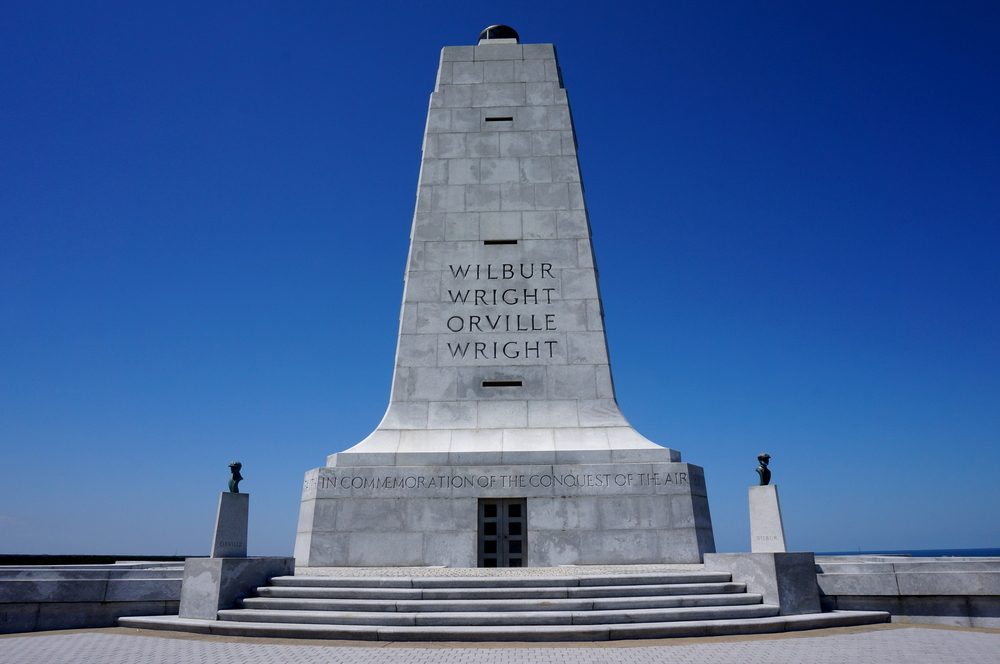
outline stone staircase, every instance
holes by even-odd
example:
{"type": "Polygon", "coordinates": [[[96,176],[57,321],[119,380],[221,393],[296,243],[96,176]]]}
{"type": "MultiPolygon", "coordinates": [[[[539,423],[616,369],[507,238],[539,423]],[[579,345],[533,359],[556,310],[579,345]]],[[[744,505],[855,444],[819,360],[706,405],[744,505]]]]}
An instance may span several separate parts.
{"type": "Polygon", "coordinates": [[[277,576],[242,603],[242,608],[219,611],[217,622],[157,616],[121,618],[120,626],[187,631],[234,636],[397,641],[578,641],[762,633],[886,622],[890,616],[881,612],[838,612],[800,616],[781,616],[778,606],[763,603],[760,595],[748,593],[744,584],[733,582],[726,573],[681,572],[646,574],[608,574],[577,576],[424,576],[402,577],[328,576],[277,576]]]}

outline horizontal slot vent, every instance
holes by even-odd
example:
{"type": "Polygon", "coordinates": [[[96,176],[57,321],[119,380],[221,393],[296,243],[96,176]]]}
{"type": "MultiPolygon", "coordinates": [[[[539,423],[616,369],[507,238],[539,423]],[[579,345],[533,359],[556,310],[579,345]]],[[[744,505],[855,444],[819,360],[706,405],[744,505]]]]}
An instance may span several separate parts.
{"type": "Polygon", "coordinates": [[[514,239],[507,239],[505,240],[500,239],[496,240],[484,240],[483,243],[485,245],[514,245],[518,244],[518,240],[514,239]]]}
{"type": "Polygon", "coordinates": [[[495,116],[493,117],[486,117],[485,120],[487,122],[513,122],[513,116],[495,116]]]}
{"type": "Polygon", "coordinates": [[[522,380],[485,380],[481,382],[483,387],[522,387],[522,380]]]}

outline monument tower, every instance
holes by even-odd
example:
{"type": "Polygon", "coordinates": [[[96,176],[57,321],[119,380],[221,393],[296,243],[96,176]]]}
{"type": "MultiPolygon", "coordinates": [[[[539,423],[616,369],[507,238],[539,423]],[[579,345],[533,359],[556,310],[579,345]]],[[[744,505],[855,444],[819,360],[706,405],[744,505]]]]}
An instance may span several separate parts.
{"type": "Polygon", "coordinates": [[[353,447],[329,457],[326,466],[306,473],[295,550],[299,566],[377,565],[534,566],[569,564],[696,562],[715,549],[702,467],[681,462],[680,453],[647,440],[631,427],[618,408],[610,370],[598,282],[569,106],[553,44],[521,44],[512,28],[493,25],[482,32],[478,45],[444,47],[428,111],[389,406],[374,432],[353,447]]]}

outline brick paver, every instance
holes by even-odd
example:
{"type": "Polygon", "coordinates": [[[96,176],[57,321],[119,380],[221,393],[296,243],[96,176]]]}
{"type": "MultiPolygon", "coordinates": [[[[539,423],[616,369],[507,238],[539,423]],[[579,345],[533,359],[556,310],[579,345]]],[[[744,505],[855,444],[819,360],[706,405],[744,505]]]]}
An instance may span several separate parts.
{"type": "Polygon", "coordinates": [[[544,663],[587,664],[660,664],[667,663],[762,664],[841,664],[845,663],[872,664],[983,664],[1000,663],[1000,630],[965,630],[888,626],[872,628],[820,631],[797,635],[646,642],[642,643],[562,646],[514,645],[492,646],[437,644],[428,647],[409,644],[349,645],[257,640],[229,640],[129,632],[117,629],[0,637],[0,662],[7,664],[325,664],[431,664],[540,664],[544,663]]]}

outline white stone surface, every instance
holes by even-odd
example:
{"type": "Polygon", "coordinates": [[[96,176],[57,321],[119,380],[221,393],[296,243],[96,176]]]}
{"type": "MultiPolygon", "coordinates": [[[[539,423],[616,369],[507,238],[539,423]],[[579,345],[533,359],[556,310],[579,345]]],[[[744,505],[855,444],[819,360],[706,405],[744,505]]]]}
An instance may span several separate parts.
{"type": "MultiPolygon", "coordinates": [[[[443,50],[436,88],[431,97],[413,228],[391,401],[378,431],[475,429],[482,428],[581,428],[579,436],[561,436],[562,441],[589,440],[588,428],[605,426],[628,427],[614,399],[587,216],[582,195],[571,117],[553,46],[489,43],[472,47],[448,47],[443,50]],[[499,378],[523,382],[519,387],[482,387],[482,382],[499,378]],[[457,380],[455,367],[468,370],[457,380]]],[[[382,439],[372,435],[341,456],[384,453],[382,439]]],[[[629,449],[654,445],[640,437],[613,437],[608,444],[629,449]]],[[[447,438],[420,448],[429,453],[447,453],[447,438]]]]}
{"type": "MultiPolygon", "coordinates": [[[[679,464],[680,454],[643,437],[630,426],[615,400],[598,280],[570,110],[553,45],[488,43],[470,47],[445,47],[429,106],[406,271],[397,350],[388,408],[374,432],[356,445],[327,458],[327,467],[307,475],[295,555],[309,564],[470,564],[475,562],[476,498],[504,496],[556,500],[567,515],[585,509],[605,515],[586,530],[574,530],[568,523],[529,534],[529,564],[620,562],[692,562],[715,548],[704,488],[683,487],[680,496],[666,497],[652,487],[628,487],[635,500],[595,505],[580,498],[595,488],[477,487],[453,495],[401,486],[383,495],[367,495],[364,488],[341,495],[317,495],[315,485],[332,477],[449,476],[462,471],[489,478],[507,473],[502,467],[533,467],[516,474],[538,478],[558,467],[616,465],[623,476],[640,475],[653,466],[679,464]],[[406,499],[453,525],[429,540],[426,532],[395,519],[396,499],[406,499]],[[368,529],[327,506],[327,502],[367,500],[368,529]],[[444,499],[464,500],[462,518],[454,522],[444,499]],[[660,525],[649,528],[654,511],[660,525]]],[[[540,516],[555,509],[537,502],[540,516]]],[[[623,493],[610,486],[604,494],[623,493]]]]}
{"type": "MultiPolygon", "coordinates": [[[[546,437],[552,430],[526,428],[506,431],[523,451],[504,452],[485,465],[460,465],[443,461],[436,465],[410,466],[355,466],[319,468],[307,474],[296,548],[297,564],[304,566],[370,565],[442,565],[467,568],[476,565],[477,500],[480,496],[527,498],[528,564],[535,567],[565,564],[648,564],[666,562],[697,563],[703,552],[714,549],[704,478],[701,467],[671,461],[662,449],[659,462],[589,463],[551,463],[555,441],[546,437]],[[549,454],[549,465],[524,463],[535,454],[549,454]]],[[[485,444],[497,445],[494,437],[485,444]]]]}
{"type": "Polygon", "coordinates": [[[245,557],[247,553],[247,544],[249,501],[249,493],[240,493],[222,492],[220,494],[211,550],[211,557],[245,557]]]}
{"type": "Polygon", "coordinates": [[[787,551],[778,495],[777,485],[749,486],[749,504],[751,539],[751,552],[757,553],[782,552],[787,551]]]}

